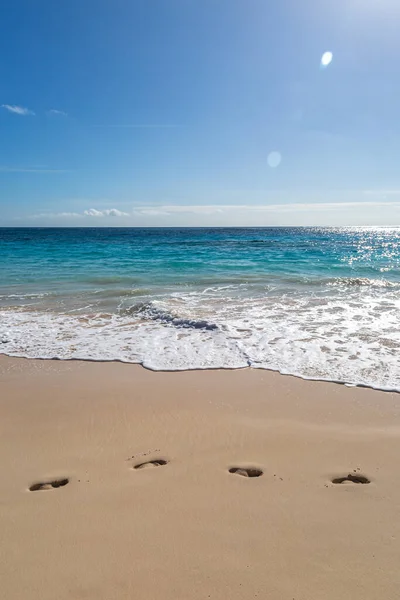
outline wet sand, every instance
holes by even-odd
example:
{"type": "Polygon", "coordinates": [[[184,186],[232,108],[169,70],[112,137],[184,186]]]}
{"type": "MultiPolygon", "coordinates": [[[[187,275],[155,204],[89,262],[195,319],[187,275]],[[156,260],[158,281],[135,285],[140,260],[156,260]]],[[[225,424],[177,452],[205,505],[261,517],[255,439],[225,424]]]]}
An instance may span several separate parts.
{"type": "Polygon", "coordinates": [[[0,356],[0,448],[2,463],[0,478],[0,568],[1,596],[9,600],[91,599],[96,600],[171,600],[202,599],[335,600],[398,599],[400,586],[400,395],[325,383],[311,382],[258,370],[155,373],[134,365],[13,359],[0,356]]]}

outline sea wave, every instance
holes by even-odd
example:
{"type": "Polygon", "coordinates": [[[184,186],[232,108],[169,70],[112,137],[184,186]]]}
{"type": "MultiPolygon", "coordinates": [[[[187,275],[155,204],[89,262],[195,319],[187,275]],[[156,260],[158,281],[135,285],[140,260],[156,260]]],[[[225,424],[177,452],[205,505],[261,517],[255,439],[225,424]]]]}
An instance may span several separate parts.
{"type": "Polygon", "coordinates": [[[141,364],[152,370],[176,370],[250,367],[268,369],[309,379],[326,380],[400,391],[400,332],[398,319],[400,299],[396,293],[382,297],[355,293],[343,300],[342,296],[321,298],[309,296],[300,298],[289,297],[239,298],[189,294],[136,303],[115,313],[57,314],[53,312],[13,309],[0,311],[0,352],[12,356],[109,361],[114,360],[141,364]]]}
{"type": "Polygon", "coordinates": [[[213,330],[219,328],[216,324],[203,319],[186,318],[172,313],[161,307],[157,307],[153,301],[141,302],[119,311],[120,316],[139,316],[143,319],[160,322],[160,323],[173,326],[179,328],[213,330]]]}
{"type": "Polygon", "coordinates": [[[386,279],[378,279],[363,277],[339,277],[337,278],[326,280],[326,284],[330,286],[349,286],[360,287],[379,288],[400,289],[400,282],[396,282],[390,281],[386,279]]]}

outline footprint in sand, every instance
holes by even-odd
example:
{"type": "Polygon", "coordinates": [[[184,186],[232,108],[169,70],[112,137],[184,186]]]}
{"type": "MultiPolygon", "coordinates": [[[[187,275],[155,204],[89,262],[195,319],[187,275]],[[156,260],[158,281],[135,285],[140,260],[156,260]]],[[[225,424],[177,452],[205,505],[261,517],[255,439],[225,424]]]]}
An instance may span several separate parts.
{"type": "Polygon", "coordinates": [[[249,478],[255,477],[259,477],[263,475],[263,471],[261,469],[254,467],[233,467],[229,469],[229,473],[235,474],[241,476],[249,478]]]}
{"type": "Polygon", "coordinates": [[[156,460],[147,461],[134,466],[133,468],[136,470],[141,469],[146,469],[156,467],[163,466],[168,464],[168,461],[164,459],[154,459],[156,460]]]}
{"type": "Polygon", "coordinates": [[[50,481],[41,482],[32,484],[29,488],[29,491],[38,491],[54,489],[65,486],[69,483],[69,479],[67,478],[61,478],[63,479],[48,480],[50,481]]]}
{"type": "Polygon", "coordinates": [[[339,477],[332,479],[332,483],[335,484],[344,484],[348,483],[361,484],[368,484],[371,482],[370,481],[367,477],[360,474],[355,474],[349,473],[348,475],[339,477]]]}

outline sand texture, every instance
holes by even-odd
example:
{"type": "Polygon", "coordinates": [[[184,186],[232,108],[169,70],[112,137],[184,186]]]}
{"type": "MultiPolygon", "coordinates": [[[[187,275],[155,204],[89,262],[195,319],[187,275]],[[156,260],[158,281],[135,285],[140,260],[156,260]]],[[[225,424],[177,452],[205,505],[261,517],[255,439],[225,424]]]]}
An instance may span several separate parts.
{"type": "Polygon", "coordinates": [[[0,596],[6,600],[204,600],[262,599],[267,600],[398,600],[400,594],[400,395],[307,381],[257,370],[154,373],[134,365],[26,360],[0,357],[0,596]]]}

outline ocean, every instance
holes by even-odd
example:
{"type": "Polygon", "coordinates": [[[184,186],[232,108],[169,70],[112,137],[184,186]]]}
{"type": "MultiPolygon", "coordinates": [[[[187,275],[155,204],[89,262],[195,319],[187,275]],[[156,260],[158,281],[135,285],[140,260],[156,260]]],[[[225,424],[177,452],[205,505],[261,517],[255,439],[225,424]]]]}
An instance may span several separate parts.
{"type": "Polygon", "coordinates": [[[59,228],[0,228],[0,353],[18,357],[74,359],[139,363],[150,369],[159,370],[262,368],[307,378],[400,391],[400,228],[349,227],[345,228],[59,228]]]}

